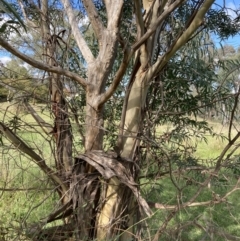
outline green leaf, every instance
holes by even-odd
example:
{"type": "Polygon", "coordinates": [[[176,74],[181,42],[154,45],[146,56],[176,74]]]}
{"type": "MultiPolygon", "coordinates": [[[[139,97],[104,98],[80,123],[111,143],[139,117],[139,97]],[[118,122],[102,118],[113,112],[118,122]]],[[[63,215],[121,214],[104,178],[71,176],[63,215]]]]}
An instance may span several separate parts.
{"type": "Polygon", "coordinates": [[[2,11],[6,13],[11,14],[19,21],[15,23],[17,23],[21,25],[25,30],[26,32],[26,28],[22,20],[18,14],[12,6],[4,0],[0,0],[0,11],[2,11]]]}

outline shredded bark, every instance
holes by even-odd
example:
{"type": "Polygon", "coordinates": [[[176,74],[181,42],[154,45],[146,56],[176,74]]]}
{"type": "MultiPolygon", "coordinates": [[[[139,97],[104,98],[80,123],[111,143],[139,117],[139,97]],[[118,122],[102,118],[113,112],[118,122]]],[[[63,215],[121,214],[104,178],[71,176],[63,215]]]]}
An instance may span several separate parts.
{"type": "Polygon", "coordinates": [[[42,223],[48,223],[60,219],[64,220],[69,217],[70,217],[71,222],[67,224],[68,230],[65,232],[65,225],[53,227],[51,229],[42,227],[35,230],[34,236],[39,238],[40,241],[42,237],[48,240],[67,240],[66,236],[70,237],[74,234],[75,238],[81,238],[82,235],[87,237],[91,236],[94,237],[95,233],[95,223],[97,215],[101,205],[100,197],[101,185],[101,180],[106,181],[107,182],[110,178],[117,177],[121,183],[129,188],[134,195],[139,205],[141,211],[142,211],[149,216],[152,214],[151,210],[145,199],[140,195],[139,186],[134,180],[129,168],[130,164],[129,160],[127,160],[118,156],[113,153],[107,153],[103,151],[93,151],[82,154],[75,158],[75,164],[72,170],[72,174],[69,178],[70,185],[70,189],[69,189],[71,200],[49,215],[42,223]],[[91,173],[87,173],[87,169],[86,167],[88,164],[95,168],[95,172],[91,173]],[[59,234],[50,236],[51,230],[59,234]]]}
{"type": "Polygon", "coordinates": [[[111,178],[113,177],[117,177],[121,183],[125,184],[127,186],[131,189],[137,200],[140,206],[146,215],[149,216],[153,213],[152,212],[149,206],[145,200],[141,195],[138,186],[130,172],[125,166],[127,166],[128,162],[123,158],[114,156],[104,152],[105,151],[96,151],[96,150],[78,156],[78,158],[85,161],[95,168],[102,176],[106,180],[111,178]]]}

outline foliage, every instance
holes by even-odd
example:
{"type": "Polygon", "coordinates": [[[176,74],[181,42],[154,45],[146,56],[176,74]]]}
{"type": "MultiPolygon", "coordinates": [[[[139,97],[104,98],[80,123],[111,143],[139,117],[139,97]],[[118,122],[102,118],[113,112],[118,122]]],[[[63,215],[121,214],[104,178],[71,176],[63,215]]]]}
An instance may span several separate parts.
{"type": "Polygon", "coordinates": [[[1,15],[0,20],[1,22],[4,21],[0,28],[0,34],[4,33],[8,27],[16,32],[20,34],[16,25],[20,25],[21,26],[26,30],[25,26],[21,18],[17,12],[11,4],[4,0],[1,0],[0,3],[0,17],[1,15]],[[2,16],[6,15],[10,18],[10,20],[3,21],[6,20],[2,16]],[[17,21],[14,20],[16,19],[17,21]]]}
{"type": "Polygon", "coordinates": [[[233,36],[239,33],[239,27],[235,20],[231,19],[229,15],[227,14],[226,9],[222,8],[220,9],[212,9],[208,12],[206,26],[207,24],[207,27],[221,38],[223,39],[227,39],[229,36],[233,36]]]}
{"type": "Polygon", "coordinates": [[[48,90],[46,84],[42,83],[42,80],[38,80],[38,79],[33,77],[29,69],[25,68],[22,62],[15,59],[13,59],[5,65],[1,65],[1,76],[0,81],[1,89],[1,95],[10,101],[14,99],[18,99],[22,97],[26,99],[32,98],[39,102],[44,102],[47,98],[48,94],[48,90]]]}

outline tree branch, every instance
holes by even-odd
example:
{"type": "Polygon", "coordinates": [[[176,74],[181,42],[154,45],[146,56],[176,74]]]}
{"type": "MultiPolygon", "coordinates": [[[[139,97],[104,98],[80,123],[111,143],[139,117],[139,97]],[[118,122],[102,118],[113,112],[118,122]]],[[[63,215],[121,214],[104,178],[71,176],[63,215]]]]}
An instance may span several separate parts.
{"type": "Polygon", "coordinates": [[[69,20],[69,23],[71,27],[73,35],[80,50],[84,58],[88,64],[89,64],[94,61],[94,57],[86,42],[81,33],[77,23],[76,18],[73,11],[71,4],[69,1],[70,0],[62,0],[62,3],[63,5],[69,20]]]}
{"type": "Polygon", "coordinates": [[[27,101],[24,101],[24,105],[27,109],[38,124],[46,134],[50,134],[48,133],[51,132],[53,128],[50,124],[46,123],[36,112],[32,107],[27,101]]]}
{"type": "MultiPolygon", "coordinates": [[[[26,22],[27,22],[28,25],[29,23],[29,27],[36,28],[37,28],[37,25],[27,17],[26,10],[25,12],[24,6],[22,0],[18,0],[18,2],[22,11],[24,17],[26,22]]],[[[35,6],[36,8],[36,5],[35,6]]]]}
{"type": "Polygon", "coordinates": [[[169,210],[180,209],[184,207],[184,208],[189,207],[205,206],[210,205],[218,204],[224,202],[226,202],[226,199],[221,199],[217,200],[213,200],[202,202],[196,202],[188,204],[189,205],[183,204],[179,206],[180,205],[167,205],[159,203],[155,203],[149,202],[148,203],[151,208],[162,209],[169,210]]]}
{"type": "Polygon", "coordinates": [[[118,27],[118,23],[120,18],[123,5],[123,0],[114,1],[108,0],[104,0],[107,11],[108,21],[107,28],[110,30],[114,28],[118,27]]]}
{"type": "Polygon", "coordinates": [[[41,188],[37,187],[27,188],[19,188],[15,187],[17,188],[0,188],[0,191],[7,192],[16,192],[20,191],[18,192],[25,191],[23,192],[30,191],[35,191],[39,192],[42,191],[53,190],[53,188],[41,188]]]}
{"type": "Polygon", "coordinates": [[[148,30],[141,38],[141,39],[132,46],[133,51],[135,51],[151,36],[156,30],[160,24],[164,21],[167,16],[177,8],[180,4],[184,2],[184,0],[177,0],[172,4],[157,18],[156,22],[151,24],[151,26],[148,30]]]}
{"type": "Polygon", "coordinates": [[[211,200],[203,202],[193,202],[189,201],[180,205],[167,205],[159,203],[148,202],[149,206],[153,208],[161,209],[174,210],[179,210],[183,208],[190,207],[205,206],[209,205],[218,204],[223,202],[227,202],[227,197],[229,196],[236,191],[240,190],[239,184],[240,182],[240,177],[233,188],[233,189],[228,192],[223,196],[221,197],[217,195],[217,194],[213,192],[213,200],[211,200]]]}
{"type": "Polygon", "coordinates": [[[105,103],[112,95],[118,86],[120,82],[122,79],[123,75],[124,75],[129,63],[130,59],[130,52],[129,50],[125,50],[124,55],[124,57],[120,66],[111,84],[107,90],[100,96],[100,101],[99,99],[98,106],[99,106],[105,103]]]}
{"type": "Polygon", "coordinates": [[[198,11],[197,11],[195,16],[194,18],[187,29],[186,29],[169,51],[162,57],[164,58],[159,58],[159,60],[155,63],[153,67],[149,73],[151,77],[157,74],[165,65],[169,60],[176,52],[179,49],[188,41],[191,36],[203,22],[204,17],[206,13],[214,2],[214,0],[206,0],[202,5],[198,11]]]}
{"type": "Polygon", "coordinates": [[[86,87],[88,84],[86,80],[82,78],[78,75],[70,71],[62,69],[63,68],[57,67],[52,67],[46,64],[40,63],[42,62],[37,61],[30,57],[22,53],[15,48],[2,38],[0,36],[0,45],[12,54],[21,59],[25,62],[34,67],[39,69],[44,70],[48,72],[56,73],[70,78],[74,80],[80,84],[84,87],[86,87]]]}
{"type": "MultiPolygon", "coordinates": [[[[154,238],[153,241],[157,241],[159,238],[160,233],[161,235],[162,230],[164,230],[169,222],[174,216],[177,212],[178,211],[184,208],[194,206],[209,205],[213,203],[213,204],[217,204],[223,202],[227,202],[227,200],[226,198],[234,192],[238,190],[240,190],[239,185],[240,181],[240,177],[238,180],[236,184],[232,190],[227,193],[222,197],[219,196],[214,193],[212,193],[214,198],[215,199],[210,201],[204,202],[193,202],[197,197],[203,189],[209,182],[215,173],[216,174],[218,173],[216,172],[214,173],[211,173],[213,174],[204,181],[204,182],[193,197],[187,202],[180,205],[167,205],[171,211],[167,217],[165,221],[161,226],[156,233],[154,238]]],[[[157,209],[157,205],[160,210],[161,209],[165,209],[162,207],[166,205],[161,204],[157,204],[156,207],[157,209]]],[[[155,206],[155,204],[156,203],[152,203],[153,206],[155,206]]]]}
{"type": "Polygon", "coordinates": [[[93,28],[95,35],[99,42],[100,42],[102,37],[102,33],[104,28],[103,24],[100,18],[94,5],[92,1],[87,0],[83,0],[83,3],[87,12],[89,18],[93,28]]]}
{"type": "Polygon", "coordinates": [[[140,0],[134,0],[135,6],[135,14],[136,18],[137,32],[137,39],[139,40],[142,36],[144,33],[144,23],[142,15],[142,12],[140,0]]]}
{"type": "Polygon", "coordinates": [[[104,0],[105,7],[106,7],[108,19],[110,17],[109,14],[110,14],[111,6],[112,1],[110,0],[104,0]]]}
{"type": "Polygon", "coordinates": [[[17,136],[5,125],[1,122],[0,123],[0,130],[4,135],[7,139],[9,139],[12,144],[18,149],[22,152],[26,154],[33,159],[35,163],[39,166],[41,170],[49,176],[55,183],[60,185],[64,193],[67,192],[67,188],[63,182],[61,180],[54,172],[51,168],[47,166],[44,160],[36,153],[24,142],[17,136]]]}

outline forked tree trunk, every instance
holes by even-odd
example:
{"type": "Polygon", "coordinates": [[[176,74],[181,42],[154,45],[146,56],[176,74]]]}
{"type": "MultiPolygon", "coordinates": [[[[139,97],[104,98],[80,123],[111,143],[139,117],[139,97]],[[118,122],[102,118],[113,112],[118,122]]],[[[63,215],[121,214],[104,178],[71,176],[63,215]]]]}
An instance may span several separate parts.
{"type": "MultiPolygon", "coordinates": [[[[57,59],[57,43],[55,35],[51,36],[47,15],[48,11],[48,0],[41,0],[41,19],[43,39],[45,43],[46,50],[45,54],[47,65],[40,64],[21,55],[1,39],[1,44],[28,63],[34,66],[49,72],[51,83],[51,99],[52,109],[55,119],[55,125],[52,132],[56,142],[56,163],[57,175],[51,173],[53,181],[60,186],[59,191],[63,206],[52,219],[50,217],[47,221],[68,217],[66,227],[70,227],[71,231],[69,235],[75,234],[77,240],[96,240],[100,241],[113,239],[127,240],[132,238],[133,226],[136,222],[134,218],[138,206],[149,216],[151,212],[146,202],[141,196],[136,181],[139,171],[135,163],[136,151],[139,144],[137,137],[141,130],[142,118],[142,111],[145,103],[149,82],[153,78],[160,73],[164,66],[180,47],[184,45],[203,21],[204,16],[214,0],[205,0],[200,4],[196,4],[196,8],[187,22],[184,31],[180,32],[165,53],[153,62],[154,49],[163,21],[178,7],[183,4],[184,0],[168,1],[155,1],[151,0],[135,1],[135,16],[137,32],[137,41],[130,50],[128,43],[125,43],[120,33],[120,24],[124,1],[116,1],[104,0],[108,23],[103,23],[92,1],[82,0],[90,20],[99,45],[99,52],[98,57],[94,57],[81,33],[69,0],[62,0],[63,6],[67,14],[74,38],[88,66],[88,80],[84,80],[76,74],[65,71],[58,66],[57,59]],[[130,59],[137,50],[137,68],[132,70],[132,75],[129,81],[130,91],[126,109],[123,106],[123,125],[124,131],[120,130],[120,141],[116,146],[119,152],[111,154],[102,152],[103,140],[103,114],[104,104],[113,94],[126,72],[130,59]],[[67,106],[63,97],[63,85],[60,73],[76,80],[86,88],[86,112],[85,145],[86,152],[78,157],[72,163],[72,139],[71,126],[68,116],[67,106]],[[121,43],[123,50],[123,56],[122,62],[112,81],[111,85],[105,90],[106,84],[112,71],[113,65],[116,60],[117,45],[121,43]]],[[[44,166],[43,170],[49,170],[44,166]]]]}
{"type": "MultiPolygon", "coordinates": [[[[156,43],[157,45],[158,31],[161,27],[161,21],[156,28],[155,35],[142,42],[139,49],[139,59],[136,58],[138,68],[133,70],[132,77],[130,81],[131,88],[129,98],[127,101],[127,108],[123,127],[124,129],[122,141],[118,145],[122,156],[134,161],[134,154],[139,142],[137,142],[137,135],[141,130],[142,112],[145,102],[149,83],[164,67],[169,60],[176,52],[180,48],[184,45],[202,22],[205,14],[213,2],[213,0],[209,0],[204,3],[196,14],[193,13],[193,19],[188,28],[169,49],[163,57],[159,57],[157,61],[153,64],[153,56],[156,43]],[[133,84],[131,85],[132,80],[133,84]]],[[[125,202],[122,190],[124,189],[117,178],[112,178],[108,183],[105,196],[105,202],[98,217],[98,225],[97,240],[105,240],[116,237],[116,233],[118,234],[124,232],[124,229],[129,229],[124,234],[120,236],[119,240],[126,240],[132,238],[133,224],[138,222],[133,222],[134,218],[133,206],[134,200],[131,194],[128,198],[128,203],[125,202]],[[127,221],[123,217],[127,212],[127,221]],[[112,224],[114,219],[115,225],[112,224]],[[123,228],[125,222],[125,228],[123,228]]],[[[135,1],[136,15],[136,20],[138,24],[138,34],[139,40],[145,32],[145,28],[150,29],[155,27],[157,21],[167,2],[153,1],[143,0],[143,6],[149,19],[146,18],[144,22],[141,16],[141,8],[137,0],[135,1]]],[[[172,3],[172,11],[180,5],[181,1],[172,3]]],[[[136,178],[136,173],[132,173],[132,177],[136,178]]],[[[169,5],[166,9],[170,8],[169,5]]]]}

